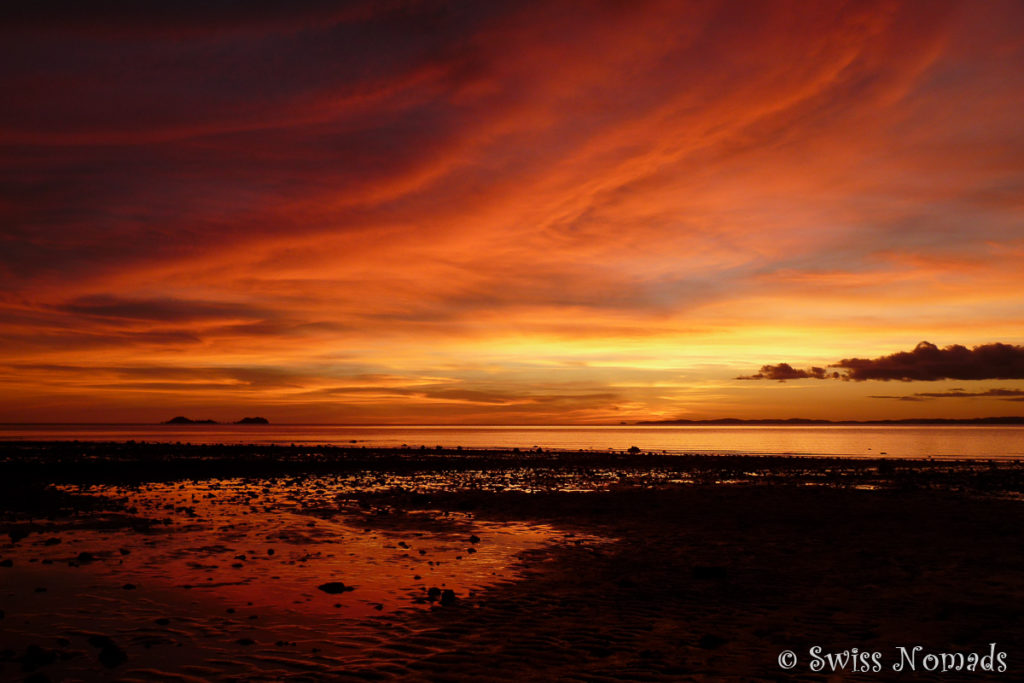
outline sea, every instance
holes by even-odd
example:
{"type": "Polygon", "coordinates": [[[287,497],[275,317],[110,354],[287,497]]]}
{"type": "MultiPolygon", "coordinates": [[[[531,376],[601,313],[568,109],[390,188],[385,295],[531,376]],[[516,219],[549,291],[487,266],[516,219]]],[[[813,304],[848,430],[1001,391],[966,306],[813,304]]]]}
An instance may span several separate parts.
{"type": "Polygon", "coordinates": [[[1014,460],[1024,458],[1024,426],[918,425],[716,426],[500,426],[457,426],[413,425],[361,426],[329,424],[211,425],[71,424],[0,424],[0,440],[123,442],[127,441],[205,444],[280,444],[428,448],[519,449],[620,451],[635,447],[648,451],[676,454],[750,454],[868,458],[954,458],[1014,460]]]}

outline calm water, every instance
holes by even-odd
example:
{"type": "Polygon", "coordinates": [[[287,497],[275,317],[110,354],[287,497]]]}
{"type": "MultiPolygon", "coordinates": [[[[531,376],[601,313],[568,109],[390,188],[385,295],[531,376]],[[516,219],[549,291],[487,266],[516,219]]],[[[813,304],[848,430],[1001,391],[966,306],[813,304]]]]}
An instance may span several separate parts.
{"type": "Polygon", "coordinates": [[[28,439],[33,440],[146,441],[208,443],[296,443],[380,446],[513,448],[621,450],[631,447],[675,453],[733,453],[817,455],[860,457],[953,457],[1014,459],[1024,457],[1024,427],[1016,426],[742,426],[720,427],[688,426],[360,426],[331,425],[88,425],[0,425],[0,440],[28,439]]]}

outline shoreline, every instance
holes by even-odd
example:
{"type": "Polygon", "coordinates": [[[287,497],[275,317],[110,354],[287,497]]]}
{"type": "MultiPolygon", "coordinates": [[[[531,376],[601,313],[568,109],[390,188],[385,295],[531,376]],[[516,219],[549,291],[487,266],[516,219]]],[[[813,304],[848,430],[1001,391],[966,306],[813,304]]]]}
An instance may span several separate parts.
{"type": "Polygon", "coordinates": [[[673,454],[638,451],[596,451],[442,448],[427,449],[342,446],[219,445],[130,442],[16,442],[0,442],[0,483],[0,488],[65,484],[193,480],[217,478],[349,475],[377,472],[413,477],[418,474],[439,477],[458,474],[465,485],[488,486],[530,473],[536,489],[560,488],[559,481],[571,481],[572,487],[600,490],[614,484],[653,487],[677,484],[815,485],[908,490],[930,488],[993,494],[1024,495],[1024,461],[1017,459],[971,459],[808,456],[673,454]]]}

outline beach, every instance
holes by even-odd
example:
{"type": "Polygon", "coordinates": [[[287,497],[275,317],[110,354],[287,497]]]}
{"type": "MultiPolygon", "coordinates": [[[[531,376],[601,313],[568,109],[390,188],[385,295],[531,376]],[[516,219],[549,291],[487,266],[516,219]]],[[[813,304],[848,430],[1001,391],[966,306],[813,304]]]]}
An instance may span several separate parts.
{"type": "Polygon", "coordinates": [[[245,681],[422,680],[1008,680],[1024,669],[1020,604],[1024,593],[1024,557],[1020,544],[1024,468],[1016,461],[922,461],[518,450],[416,449],[15,442],[0,445],[4,503],[0,542],[1,680],[245,681]]]}

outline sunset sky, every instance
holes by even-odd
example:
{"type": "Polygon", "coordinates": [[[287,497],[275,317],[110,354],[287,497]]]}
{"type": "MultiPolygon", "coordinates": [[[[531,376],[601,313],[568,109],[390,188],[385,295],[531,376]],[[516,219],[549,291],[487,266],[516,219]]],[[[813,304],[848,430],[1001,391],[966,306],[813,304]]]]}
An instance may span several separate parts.
{"type": "Polygon", "coordinates": [[[1024,2],[489,2],[245,3],[208,1],[140,4],[100,2],[61,8],[27,2],[0,11],[0,422],[159,421],[178,415],[223,420],[263,414],[273,422],[602,423],[651,419],[967,417],[1024,413],[1024,2]]]}

